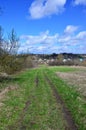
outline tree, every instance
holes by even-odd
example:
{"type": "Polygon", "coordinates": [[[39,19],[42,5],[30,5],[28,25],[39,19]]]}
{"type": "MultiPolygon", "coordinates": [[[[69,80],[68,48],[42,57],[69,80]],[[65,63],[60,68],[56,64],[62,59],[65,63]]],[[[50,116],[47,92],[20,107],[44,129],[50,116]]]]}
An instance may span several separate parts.
{"type": "Polygon", "coordinates": [[[63,61],[64,57],[63,54],[59,54],[57,58],[58,62],[58,65],[63,65],[63,61]]]}
{"type": "Polygon", "coordinates": [[[14,30],[15,29],[12,29],[8,36],[8,40],[5,40],[3,37],[2,29],[0,26],[0,47],[1,51],[0,52],[1,52],[0,59],[0,64],[2,68],[2,70],[8,73],[13,73],[15,71],[19,68],[18,66],[19,64],[17,59],[16,61],[16,56],[19,45],[19,39],[16,34],[14,30]]]}
{"type": "Polygon", "coordinates": [[[14,29],[12,29],[8,36],[8,41],[5,42],[6,45],[4,46],[6,47],[5,50],[7,53],[6,58],[5,56],[6,67],[5,68],[8,73],[11,72],[9,73],[13,73],[13,72],[17,71],[17,68],[18,70],[20,65],[18,60],[17,59],[16,55],[18,50],[19,44],[19,38],[18,38],[16,33],[14,29]]]}
{"type": "Polygon", "coordinates": [[[18,38],[16,33],[14,29],[12,29],[8,36],[8,44],[7,42],[8,46],[8,50],[7,50],[9,54],[15,55],[17,53],[19,45],[19,38],[18,38]]]}
{"type": "Polygon", "coordinates": [[[24,68],[34,67],[33,66],[31,57],[27,57],[27,56],[18,58],[17,51],[18,53],[19,43],[19,38],[18,38],[16,33],[14,29],[12,29],[8,36],[8,40],[4,39],[3,34],[3,30],[0,26],[0,70],[5,72],[9,74],[11,74],[24,68]]]}
{"type": "Polygon", "coordinates": [[[59,59],[57,60],[62,62],[64,58],[65,57],[61,54],[59,54],[57,58],[59,59]]]}

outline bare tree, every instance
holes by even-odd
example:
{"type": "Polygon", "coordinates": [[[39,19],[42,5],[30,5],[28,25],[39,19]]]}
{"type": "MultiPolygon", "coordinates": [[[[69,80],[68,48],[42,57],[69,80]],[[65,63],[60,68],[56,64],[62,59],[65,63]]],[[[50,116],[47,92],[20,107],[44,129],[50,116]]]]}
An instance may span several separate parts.
{"type": "Polygon", "coordinates": [[[5,40],[4,36],[3,35],[3,29],[0,25],[0,55],[3,51],[5,54],[9,54],[13,55],[17,54],[17,53],[19,46],[19,38],[18,38],[14,29],[12,29],[8,36],[8,40],[5,40]]]}
{"type": "Polygon", "coordinates": [[[8,40],[6,40],[3,38],[3,34],[2,31],[3,33],[1,26],[0,29],[0,53],[1,51],[0,60],[0,64],[2,68],[2,70],[8,73],[12,73],[18,69],[18,64],[19,66],[18,60],[15,59],[17,59],[16,56],[19,45],[19,38],[18,38],[14,29],[12,29],[8,36],[8,40]]]}
{"type": "Polygon", "coordinates": [[[0,65],[1,71],[3,71],[9,74],[11,74],[24,68],[34,67],[33,66],[33,65],[31,57],[27,57],[27,55],[23,56],[25,57],[20,56],[20,59],[17,54],[19,46],[19,38],[18,38],[16,33],[14,29],[12,29],[8,36],[8,40],[5,39],[3,35],[3,30],[1,26],[0,28],[0,53],[1,51],[0,56],[0,65]]]}
{"type": "Polygon", "coordinates": [[[12,29],[8,36],[8,44],[7,42],[8,52],[9,54],[13,54],[13,55],[17,53],[19,46],[19,38],[18,38],[16,33],[14,29],[12,29]]]}

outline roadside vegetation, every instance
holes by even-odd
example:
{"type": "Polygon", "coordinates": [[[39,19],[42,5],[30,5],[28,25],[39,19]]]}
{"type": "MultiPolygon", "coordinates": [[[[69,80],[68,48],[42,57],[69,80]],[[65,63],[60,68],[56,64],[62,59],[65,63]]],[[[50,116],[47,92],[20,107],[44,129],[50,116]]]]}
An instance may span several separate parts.
{"type": "Polygon", "coordinates": [[[19,46],[20,48],[19,38],[16,33],[14,29],[11,30],[9,34],[7,34],[7,38],[4,37],[4,31],[1,25],[0,27],[0,73],[1,71],[0,76],[2,76],[2,72],[8,74],[12,74],[22,70],[26,68],[32,68],[34,64],[33,63],[32,57],[29,55],[29,51],[28,54],[18,54],[19,46]]]}

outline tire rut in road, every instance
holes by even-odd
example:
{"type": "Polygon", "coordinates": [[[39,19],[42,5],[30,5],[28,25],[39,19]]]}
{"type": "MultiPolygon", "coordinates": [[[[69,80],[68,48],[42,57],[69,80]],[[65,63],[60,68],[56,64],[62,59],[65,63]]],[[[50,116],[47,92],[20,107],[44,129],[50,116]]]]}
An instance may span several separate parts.
{"type": "MultiPolygon", "coordinates": [[[[27,129],[26,126],[22,125],[23,124],[23,118],[24,120],[25,112],[28,110],[30,103],[29,99],[26,103],[25,108],[24,106],[23,113],[24,113],[22,117],[19,118],[22,119],[22,121],[20,123],[20,130],[26,130],[27,129]]],[[[35,87],[38,87],[39,80],[38,75],[37,73],[35,80],[35,87]]]]}
{"type": "Polygon", "coordinates": [[[18,129],[21,130],[25,130],[26,128],[23,124],[23,120],[25,116],[25,112],[28,110],[30,103],[30,101],[28,99],[25,104],[25,106],[22,111],[19,118],[15,123],[15,125],[12,125],[8,126],[8,130],[14,130],[18,129]]]}
{"type": "Polygon", "coordinates": [[[64,102],[58,92],[55,86],[51,80],[50,80],[46,74],[44,74],[45,78],[45,79],[48,83],[53,91],[54,95],[56,99],[57,103],[60,103],[62,107],[62,111],[64,115],[64,119],[66,120],[67,124],[67,128],[64,129],[67,130],[78,130],[77,126],[76,126],[74,121],[70,112],[66,106],[64,102]]]}
{"type": "MultiPolygon", "coordinates": [[[[20,130],[26,130],[27,129],[25,125],[23,123],[24,118],[26,114],[31,103],[29,99],[29,97],[27,101],[26,100],[25,106],[22,111],[18,120],[16,121],[15,126],[11,125],[13,126],[8,126],[8,129],[11,130],[19,129],[20,130]]],[[[38,80],[38,75],[37,75],[34,82],[35,82],[35,87],[38,87],[39,79],[38,80]]]]}
{"type": "Polygon", "coordinates": [[[35,81],[35,82],[36,85],[34,86],[38,87],[39,79],[37,74],[35,81]]]}
{"type": "Polygon", "coordinates": [[[30,101],[28,99],[26,103],[25,102],[25,106],[18,121],[19,123],[19,129],[21,130],[25,130],[26,128],[27,127],[23,125],[23,120],[25,116],[25,114],[29,107],[30,103],[30,101]]]}

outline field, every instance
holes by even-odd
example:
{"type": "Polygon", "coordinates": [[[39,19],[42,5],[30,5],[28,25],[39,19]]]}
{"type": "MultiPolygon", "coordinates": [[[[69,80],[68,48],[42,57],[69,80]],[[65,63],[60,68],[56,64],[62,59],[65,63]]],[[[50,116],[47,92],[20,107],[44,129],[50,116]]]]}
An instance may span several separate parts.
{"type": "Polygon", "coordinates": [[[24,71],[20,73],[7,78],[1,80],[0,83],[0,130],[86,130],[86,78],[85,80],[86,74],[86,68],[84,67],[66,67],[68,66],[60,67],[51,67],[41,66],[41,67],[24,71]]]}

